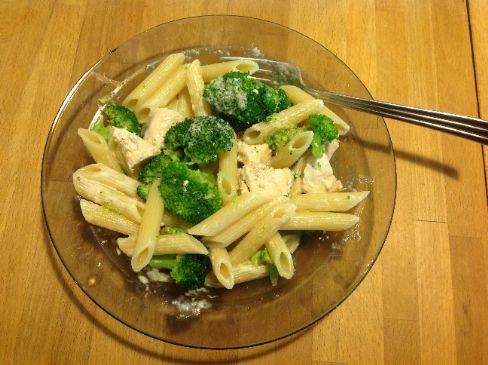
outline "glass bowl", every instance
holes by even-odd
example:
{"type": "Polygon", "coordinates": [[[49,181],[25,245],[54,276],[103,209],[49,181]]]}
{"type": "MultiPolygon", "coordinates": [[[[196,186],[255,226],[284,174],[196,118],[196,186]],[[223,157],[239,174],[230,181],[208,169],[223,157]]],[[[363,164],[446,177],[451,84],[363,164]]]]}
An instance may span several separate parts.
{"type": "Polygon", "coordinates": [[[83,220],[71,175],[77,169],[92,162],[77,134],[77,129],[89,125],[98,108],[96,100],[109,94],[120,101],[166,54],[184,50],[189,60],[198,57],[203,63],[216,62],[221,55],[265,57],[298,65],[302,69],[305,82],[314,87],[365,98],[372,98],[366,88],[352,71],[332,53],[308,37],[280,25],[252,18],[233,16],[203,16],[183,19],[160,25],[134,37],[105,56],[83,75],[66,97],[54,121],[45,146],[42,168],[42,201],[44,214],[50,237],[61,260],[77,284],[95,303],[112,316],[134,329],[150,336],[170,343],[199,348],[237,348],[261,344],[283,338],[307,327],[329,313],[351,294],[371,268],[381,249],[388,231],[394,207],[396,186],[395,163],[389,134],[382,118],[335,107],[331,108],[352,126],[350,133],[344,138],[333,162],[335,173],[349,189],[371,190],[371,195],[354,211],[362,217],[357,227],[346,232],[305,238],[296,253],[296,275],[290,280],[281,280],[275,288],[265,279],[236,286],[233,290],[217,289],[186,293],[167,283],[144,285],[130,269],[129,260],[123,255],[117,254],[112,233],[89,225],[83,220]],[[203,309],[195,303],[206,304],[203,309]]]}

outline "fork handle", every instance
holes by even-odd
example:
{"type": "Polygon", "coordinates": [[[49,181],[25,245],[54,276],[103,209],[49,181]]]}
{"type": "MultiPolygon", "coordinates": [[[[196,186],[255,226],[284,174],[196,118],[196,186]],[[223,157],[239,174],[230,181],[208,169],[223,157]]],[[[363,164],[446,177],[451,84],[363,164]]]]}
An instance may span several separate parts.
{"type": "Polygon", "coordinates": [[[414,107],[378,101],[359,98],[325,91],[321,91],[309,88],[305,88],[309,93],[332,104],[338,105],[365,112],[418,125],[445,132],[488,145],[488,121],[461,115],[414,107]]]}

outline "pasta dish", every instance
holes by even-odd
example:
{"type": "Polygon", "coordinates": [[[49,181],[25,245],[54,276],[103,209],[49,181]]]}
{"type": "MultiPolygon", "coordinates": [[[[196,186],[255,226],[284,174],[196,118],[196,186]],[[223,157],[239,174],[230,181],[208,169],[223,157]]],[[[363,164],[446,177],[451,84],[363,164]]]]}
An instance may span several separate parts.
{"type": "Polygon", "coordinates": [[[275,88],[252,79],[252,74],[259,69],[256,62],[241,60],[204,65],[197,59],[187,64],[183,52],[168,56],[137,86],[120,103],[101,99],[100,118],[87,129],[79,129],[78,133],[95,163],[79,168],[73,175],[73,184],[80,198],[81,212],[88,223],[122,234],[117,240],[118,249],[128,257],[133,271],[137,273],[146,273],[150,280],[171,281],[186,289],[195,289],[204,286],[232,289],[236,284],[267,277],[273,286],[281,279],[291,279],[295,272],[294,252],[299,247],[302,234],[318,231],[344,231],[358,224],[359,217],[349,212],[369,195],[369,191],[346,191],[333,172],[331,160],[339,147],[339,137],[349,132],[349,126],[320,100],[289,84],[275,88]]]}

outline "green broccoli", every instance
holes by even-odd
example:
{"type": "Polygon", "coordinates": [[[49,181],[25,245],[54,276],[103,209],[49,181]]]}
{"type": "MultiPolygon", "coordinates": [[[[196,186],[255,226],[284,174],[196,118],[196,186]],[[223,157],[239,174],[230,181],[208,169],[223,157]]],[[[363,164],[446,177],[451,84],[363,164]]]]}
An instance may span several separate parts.
{"type": "Polygon", "coordinates": [[[175,214],[184,220],[194,224],[198,223],[214,213],[222,207],[223,203],[217,186],[214,177],[210,174],[196,170],[192,170],[185,164],[181,162],[170,162],[161,164],[161,178],[160,189],[165,205],[165,209],[175,214]]]}
{"type": "Polygon", "coordinates": [[[255,265],[267,265],[269,268],[269,273],[270,279],[272,286],[278,285],[277,284],[279,277],[279,273],[276,267],[273,263],[266,248],[265,248],[256,252],[251,258],[251,262],[255,265]]]}
{"type": "Polygon", "coordinates": [[[157,179],[161,177],[163,167],[176,158],[177,157],[172,157],[163,153],[159,155],[152,158],[149,162],[145,164],[141,171],[139,176],[139,180],[142,183],[138,186],[137,191],[138,195],[144,200],[146,200],[151,184],[157,179]]]}
{"type": "Polygon", "coordinates": [[[220,118],[212,116],[198,116],[183,121],[170,128],[165,137],[165,146],[169,149],[174,151],[182,148],[185,154],[191,162],[199,164],[207,164],[218,160],[218,153],[228,151],[232,148],[235,138],[235,134],[229,123],[220,118]]]}
{"type": "Polygon", "coordinates": [[[175,149],[184,147],[187,143],[188,139],[188,131],[193,120],[187,118],[182,121],[177,123],[170,128],[167,132],[165,136],[165,146],[171,149],[175,149]]]}
{"type": "Polygon", "coordinates": [[[105,126],[103,119],[103,118],[100,117],[95,123],[91,129],[92,130],[102,136],[105,140],[105,141],[109,142],[111,130],[110,132],[110,126],[105,126]]]}
{"type": "Polygon", "coordinates": [[[152,268],[161,269],[167,269],[171,270],[170,275],[176,282],[180,286],[187,289],[195,289],[203,286],[206,275],[209,269],[209,259],[207,255],[191,254],[183,254],[179,255],[168,255],[154,256],[151,260],[149,264],[152,268]]]}
{"type": "Polygon", "coordinates": [[[132,111],[121,105],[114,103],[107,103],[102,111],[103,114],[108,120],[109,125],[119,128],[124,128],[130,132],[135,134],[141,137],[141,126],[138,121],[136,115],[132,111]]]}
{"type": "Polygon", "coordinates": [[[265,141],[269,146],[272,150],[276,151],[280,149],[286,145],[296,134],[306,131],[306,128],[291,128],[289,129],[279,130],[270,135],[265,141]]]}
{"type": "Polygon", "coordinates": [[[265,248],[258,251],[253,255],[251,257],[251,262],[255,265],[261,265],[265,264],[268,265],[272,264],[272,261],[266,248],[265,248]]]}
{"type": "Polygon", "coordinates": [[[269,116],[292,105],[286,94],[283,90],[276,90],[261,82],[251,79],[247,73],[235,71],[227,73],[215,79],[206,86],[204,90],[204,96],[214,112],[218,113],[221,117],[228,121],[236,131],[244,129],[260,121],[264,121],[269,116]]]}
{"type": "Polygon", "coordinates": [[[338,138],[338,130],[333,121],[328,117],[324,115],[311,115],[308,119],[310,127],[314,134],[311,147],[311,150],[314,157],[319,158],[323,155],[325,150],[325,146],[331,141],[338,138]]]}
{"type": "Polygon", "coordinates": [[[160,234],[164,235],[165,234],[173,234],[186,233],[186,229],[182,227],[164,227],[160,229],[160,234]]]}

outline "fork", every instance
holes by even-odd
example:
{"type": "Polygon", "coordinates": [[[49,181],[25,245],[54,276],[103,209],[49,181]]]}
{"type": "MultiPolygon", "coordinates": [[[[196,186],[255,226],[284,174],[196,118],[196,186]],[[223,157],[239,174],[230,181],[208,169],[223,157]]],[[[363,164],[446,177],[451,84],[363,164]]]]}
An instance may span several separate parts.
{"type": "Polygon", "coordinates": [[[250,78],[276,86],[287,84],[297,86],[315,97],[333,104],[393,119],[399,120],[452,134],[488,145],[488,121],[480,119],[456,114],[396,104],[339,94],[324,90],[318,90],[308,87],[303,81],[300,68],[288,63],[258,58],[221,56],[222,61],[241,60],[255,61],[260,67],[250,78]]]}

